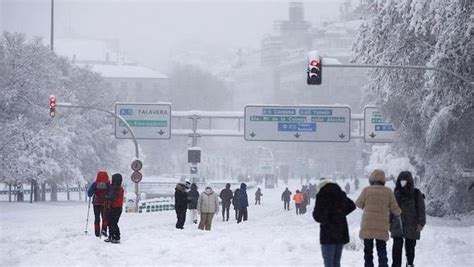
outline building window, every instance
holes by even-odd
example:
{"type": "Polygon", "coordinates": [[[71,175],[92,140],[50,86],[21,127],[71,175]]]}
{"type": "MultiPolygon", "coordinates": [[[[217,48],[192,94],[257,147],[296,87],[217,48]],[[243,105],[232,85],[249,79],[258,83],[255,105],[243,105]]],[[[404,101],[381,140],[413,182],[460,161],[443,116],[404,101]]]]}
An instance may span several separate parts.
{"type": "Polygon", "coordinates": [[[120,88],[124,90],[127,89],[127,82],[121,82],[120,84],[120,88]]]}
{"type": "Polygon", "coordinates": [[[143,86],[142,82],[138,82],[140,81],[136,82],[136,89],[139,90],[143,88],[143,86]]]}

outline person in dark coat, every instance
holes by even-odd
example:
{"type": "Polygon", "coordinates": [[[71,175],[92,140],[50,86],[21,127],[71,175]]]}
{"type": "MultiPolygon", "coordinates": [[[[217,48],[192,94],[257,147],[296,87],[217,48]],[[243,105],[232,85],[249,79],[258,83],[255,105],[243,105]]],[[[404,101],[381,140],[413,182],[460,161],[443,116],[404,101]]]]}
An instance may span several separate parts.
{"type": "Polygon", "coordinates": [[[239,192],[239,213],[237,223],[240,223],[242,220],[245,221],[248,219],[248,214],[247,207],[249,206],[248,202],[248,198],[246,190],[247,187],[245,183],[241,183],[240,189],[239,192]]]}
{"type": "Polygon", "coordinates": [[[118,173],[112,175],[112,182],[111,187],[106,196],[109,201],[110,205],[108,216],[109,228],[109,237],[103,241],[108,242],[117,244],[120,243],[120,230],[118,224],[122,212],[124,197],[124,190],[122,186],[122,175],[118,173]]]}
{"type": "Polygon", "coordinates": [[[188,194],[186,191],[185,185],[180,183],[179,182],[176,186],[175,191],[175,210],[177,215],[177,219],[176,228],[179,229],[184,229],[184,225],[186,218],[186,214],[187,206],[190,201],[188,198],[188,194]]]}
{"type": "Polygon", "coordinates": [[[261,203],[261,197],[264,195],[261,193],[261,189],[259,188],[258,188],[255,194],[255,205],[258,205],[256,204],[260,205],[261,203]]]}
{"type": "Polygon", "coordinates": [[[316,197],[316,203],[313,212],[313,217],[315,221],[320,223],[320,239],[321,249],[325,267],[340,267],[343,245],[349,242],[349,234],[346,216],[353,211],[356,207],[354,202],[346,196],[346,195],[336,183],[330,183],[327,179],[323,179],[320,184],[320,189],[316,197]]]}
{"type": "Polygon", "coordinates": [[[97,237],[107,236],[107,230],[108,222],[107,218],[109,205],[106,196],[107,193],[110,189],[110,182],[108,174],[106,171],[99,171],[96,177],[96,181],[92,183],[88,190],[88,196],[92,197],[93,209],[95,218],[94,223],[95,234],[97,237]],[[100,221],[102,216],[102,226],[101,228],[100,221]]]}
{"type": "Polygon", "coordinates": [[[290,210],[290,203],[292,192],[290,191],[289,190],[287,186],[285,190],[282,194],[281,199],[284,203],[284,209],[286,210],[290,210]]]}
{"type": "Polygon", "coordinates": [[[392,259],[392,267],[400,267],[402,262],[402,251],[404,240],[407,260],[407,266],[413,266],[415,251],[416,240],[420,240],[420,233],[426,222],[424,196],[419,189],[415,188],[412,174],[408,171],[404,171],[399,174],[396,183],[396,187],[394,191],[395,197],[402,211],[401,215],[399,216],[390,215],[390,227],[391,237],[393,238],[392,259]]]}
{"type": "Polygon", "coordinates": [[[240,206],[239,205],[240,198],[239,197],[240,193],[240,189],[238,188],[234,191],[233,200],[232,198],[232,203],[234,207],[235,213],[235,219],[238,220],[240,206]]]}
{"type": "Polygon", "coordinates": [[[188,193],[188,201],[189,199],[188,209],[190,210],[194,225],[198,223],[197,216],[198,212],[197,211],[197,203],[199,198],[199,194],[197,185],[194,182],[193,184],[192,182],[190,191],[188,193]]]}
{"type": "Polygon", "coordinates": [[[229,188],[231,187],[230,183],[227,183],[225,188],[220,191],[219,197],[221,198],[222,202],[222,215],[223,221],[228,221],[229,219],[229,211],[230,207],[233,197],[233,193],[231,189],[229,188]]]}

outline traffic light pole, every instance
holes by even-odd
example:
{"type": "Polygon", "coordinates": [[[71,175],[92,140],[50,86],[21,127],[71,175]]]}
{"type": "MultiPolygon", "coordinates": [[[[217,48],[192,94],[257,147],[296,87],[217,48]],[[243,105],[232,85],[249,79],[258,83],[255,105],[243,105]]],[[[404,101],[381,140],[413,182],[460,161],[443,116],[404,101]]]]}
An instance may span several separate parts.
{"type": "Polygon", "coordinates": [[[404,69],[427,70],[432,70],[446,73],[456,77],[457,78],[470,85],[470,86],[474,86],[474,82],[469,80],[462,76],[452,71],[446,69],[435,67],[424,66],[408,65],[390,65],[368,64],[324,64],[324,60],[322,67],[348,68],[375,68],[398,69],[404,69]]]}
{"type": "MultiPolygon", "coordinates": [[[[95,107],[77,105],[73,105],[69,103],[57,103],[56,106],[57,107],[74,108],[78,108],[91,110],[96,110],[101,111],[107,113],[112,116],[124,123],[124,124],[130,132],[135,146],[135,153],[136,159],[139,159],[139,152],[138,143],[134,133],[132,129],[125,119],[123,119],[120,115],[116,115],[115,113],[108,110],[103,109],[95,107]]],[[[138,212],[138,201],[139,197],[138,192],[138,183],[135,183],[136,204],[136,212],[138,212]]]]}

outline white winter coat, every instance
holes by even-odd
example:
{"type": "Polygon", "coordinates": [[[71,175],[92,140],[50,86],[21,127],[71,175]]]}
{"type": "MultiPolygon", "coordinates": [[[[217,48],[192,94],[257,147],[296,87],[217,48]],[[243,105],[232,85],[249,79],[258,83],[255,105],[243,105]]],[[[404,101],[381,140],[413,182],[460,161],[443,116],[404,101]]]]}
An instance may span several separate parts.
{"type": "Polygon", "coordinates": [[[209,193],[205,191],[199,196],[197,207],[199,213],[203,212],[206,213],[217,213],[219,210],[219,202],[217,194],[213,191],[209,193]]]}

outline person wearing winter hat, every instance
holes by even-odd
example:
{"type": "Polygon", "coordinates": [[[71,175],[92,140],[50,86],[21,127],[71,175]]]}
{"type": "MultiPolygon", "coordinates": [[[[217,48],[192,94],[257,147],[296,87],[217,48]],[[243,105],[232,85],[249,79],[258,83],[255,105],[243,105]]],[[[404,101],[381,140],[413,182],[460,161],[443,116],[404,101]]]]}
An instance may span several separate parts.
{"type": "Polygon", "coordinates": [[[181,183],[178,183],[175,188],[175,209],[177,217],[177,222],[175,227],[178,229],[184,229],[185,219],[186,221],[186,216],[187,206],[190,201],[190,199],[188,199],[188,194],[186,191],[185,185],[181,183]]]}
{"type": "Polygon", "coordinates": [[[349,242],[349,236],[348,225],[346,217],[351,212],[356,209],[354,202],[346,196],[337,183],[332,183],[328,182],[320,183],[320,189],[316,196],[316,203],[312,214],[315,221],[320,223],[320,239],[321,249],[325,267],[340,267],[343,245],[349,242]]]}
{"type": "Polygon", "coordinates": [[[369,180],[370,186],[364,188],[356,202],[356,207],[363,209],[363,213],[359,237],[364,240],[364,254],[365,266],[373,266],[373,244],[375,239],[378,258],[379,267],[388,267],[388,262],[386,248],[386,242],[389,238],[389,212],[397,216],[401,214],[401,210],[398,205],[393,192],[390,188],[384,186],[385,184],[385,175],[384,170],[376,169],[369,175],[369,180]]]}
{"type": "Polygon", "coordinates": [[[92,198],[94,217],[95,217],[94,222],[95,235],[98,237],[105,236],[107,236],[107,227],[108,219],[107,221],[108,207],[108,201],[106,198],[106,194],[110,188],[110,184],[109,177],[106,171],[99,171],[96,176],[96,181],[92,183],[88,190],[88,196],[92,198]],[[102,216],[102,227],[100,227],[100,219],[102,216]]]}
{"type": "Polygon", "coordinates": [[[106,196],[109,201],[110,205],[108,217],[109,219],[109,238],[103,241],[117,244],[120,243],[120,230],[118,224],[120,216],[121,216],[124,197],[124,190],[122,186],[122,178],[121,174],[117,173],[112,175],[112,183],[111,187],[106,196]]]}
{"type": "Polygon", "coordinates": [[[233,193],[231,189],[229,188],[231,187],[230,183],[227,183],[225,188],[220,191],[219,197],[221,198],[222,202],[222,220],[224,221],[228,221],[229,219],[230,206],[233,198],[233,193]]]}
{"type": "Polygon", "coordinates": [[[197,204],[199,197],[200,194],[199,194],[197,185],[194,183],[192,183],[190,187],[191,188],[189,192],[188,193],[188,197],[189,201],[188,208],[190,210],[194,225],[198,223],[197,216],[198,213],[197,208],[197,204]]]}
{"type": "Polygon", "coordinates": [[[248,212],[247,207],[249,206],[248,201],[248,197],[246,189],[247,189],[247,185],[245,183],[241,183],[239,193],[239,213],[237,223],[239,223],[243,221],[247,221],[248,217],[248,212]]]}
{"type": "Polygon", "coordinates": [[[198,229],[204,230],[211,230],[212,220],[215,214],[217,214],[219,210],[219,202],[217,194],[212,190],[211,186],[206,186],[205,191],[200,194],[198,201],[197,208],[200,215],[200,220],[199,224],[198,229]]]}
{"type": "Polygon", "coordinates": [[[402,251],[404,240],[407,262],[407,266],[414,266],[415,250],[416,240],[420,240],[420,233],[426,222],[424,196],[419,189],[415,188],[414,180],[410,171],[402,171],[398,176],[394,193],[397,201],[400,206],[402,213],[400,217],[397,217],[391,214],[390,219],[390,231],[393,239],[392,256],[392,267],[400,267],[402,262],[402,251]]]}

